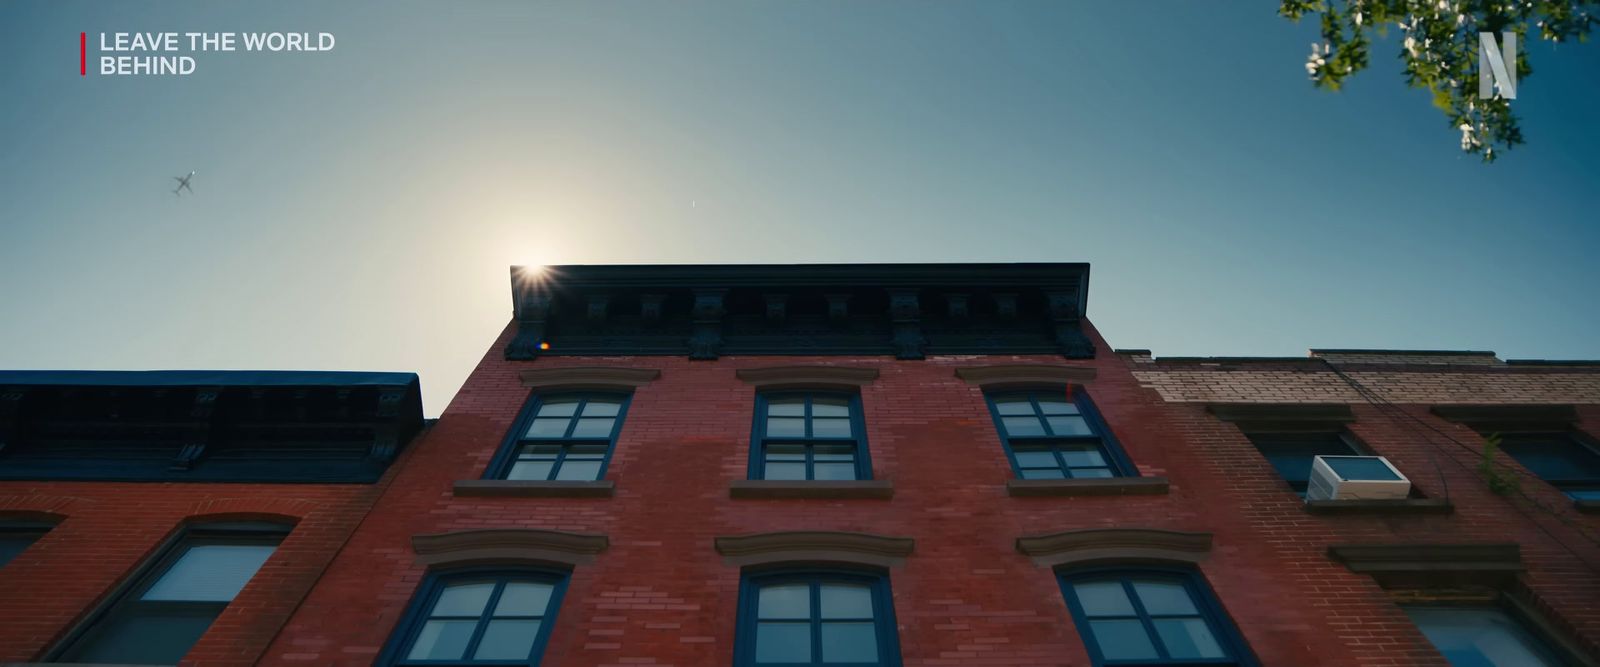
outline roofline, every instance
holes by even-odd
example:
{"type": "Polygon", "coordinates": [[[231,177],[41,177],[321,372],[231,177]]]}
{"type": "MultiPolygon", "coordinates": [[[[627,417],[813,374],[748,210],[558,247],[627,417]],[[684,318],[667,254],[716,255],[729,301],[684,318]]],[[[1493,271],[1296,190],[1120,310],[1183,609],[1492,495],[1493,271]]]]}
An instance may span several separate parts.
{"type": "Polygon", "coordinates": [[[356,387],[361,386],[396,386],[419,385],[419,377],[416,373],[398,372],[248,370],[162,370],[140,371],[66,370],[0,370],[0,385],[23,386],[175,387],[184,386],[241,387],[286,386],[356,387]]]}

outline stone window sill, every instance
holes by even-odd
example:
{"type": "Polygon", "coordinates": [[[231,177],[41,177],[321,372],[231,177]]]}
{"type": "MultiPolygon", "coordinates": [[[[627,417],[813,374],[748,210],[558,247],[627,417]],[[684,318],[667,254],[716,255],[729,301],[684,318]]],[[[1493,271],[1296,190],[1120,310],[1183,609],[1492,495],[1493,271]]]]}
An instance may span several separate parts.
{"type": "Polygon", "coordinates": [[[1306,511],[1313,514],[1334,515],[1354,514],[1369,515],[1449,514],[1454,512],[1453,503],[1441,499],[1407,498],[1390,500],[1307,500],[1304,505],[1306,511]]]}
{"type": "Polygon", "coordinates": [[[730,497],[746,499],[890,499],[893,495],[893,485],[887,480],[812,481],[804,480],[737,480],[730,485],[730,497]]]}
{"type": "Polygon", "coordinates": [[[1170,481],[1164,477],[1122,477],[1114,478],[1043,480],[1031,480],[1013,479],[1007,481],[1007,491],[1010,496],[1018,497],[1132,495],[1155,495],[1168,494],[1170,481]]]}
{"type": "Polygon", "coordinates": [[[533,498],[566,497],[592,498],[597,497],[610,497],[614,495],[615,485],[611,480],[583,481],[492,480],[459,480],[454,483],[453,494],[457,497],[526,497],[533,498]]]}
{"type": "Polygon", "coordinates": [[[1581,500],[1574,500],[1574,506],[1579,512],[1591,514],[1600,514],[1600,500],[1590,499],[1585,499],[1581,500]]]}

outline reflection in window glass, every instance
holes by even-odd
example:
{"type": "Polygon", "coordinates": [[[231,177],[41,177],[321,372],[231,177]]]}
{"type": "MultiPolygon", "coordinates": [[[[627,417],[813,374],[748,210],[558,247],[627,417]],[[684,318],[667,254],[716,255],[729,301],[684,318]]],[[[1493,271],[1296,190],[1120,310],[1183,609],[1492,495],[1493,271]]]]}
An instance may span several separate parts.
{"type": "Polygon", "coordinates": [[[746,586],[753,586],[755,609],[740,630],[740,665],[891,665],[894,654],[885,643],[894,641],[894,627],[887,620],[889,614],[882,606],[888,598],[885,580],[868,576],[815,574],[766,575],[746,582],[746,586]]]}
{"type": "Polygon", "coordinates": [[[1001,437],[1011,455],[1016,473],[1022,479],[1110,478],[1126,474],[1111,456],[1107,438],[1098,432],[1079,404],[1061,392],[1036,391],[989,395],[987,399],[992,407],[1001,437]]]}
{"type": "Polygon", "coordinates": [[[865,459],[865,440],[861,437],[858,405],[854,398],[822,394],[785,394],[761,397],[765,408],[758,411],[756,452],[752,456],[752,477],[757,479],[780,480],[854,480],[870,478],[870,466],[865,459]]]}
{"type": "Polygon", "coordinates": [[[1405,612],[1452,665],[1459,667],[1558,667],[1563,663],[1554,656],[1548,646],[1502,610],[1494,607],[1451,607],[1407,606],[1405,612]]]}
{"type": "Polygon", "coordinates": [[[603,395],[589,396],[560,396],[540,398],[531,419],[503,473],[503,479],[522,480],[594,481],[602,477],[609,452],[619,430],[627,397],[603,395]]]}
{"type": "Polygon", "coordinates": [[[444,578],[436,587],[399,655],[398,664],[423,664],[445,660],[453,664],[470,664],[509,661],[526,662],[532,658],[548,618],[554,614],[553,608],[558,580],[544,575],[514,576],[459,577],[444,578]]]}

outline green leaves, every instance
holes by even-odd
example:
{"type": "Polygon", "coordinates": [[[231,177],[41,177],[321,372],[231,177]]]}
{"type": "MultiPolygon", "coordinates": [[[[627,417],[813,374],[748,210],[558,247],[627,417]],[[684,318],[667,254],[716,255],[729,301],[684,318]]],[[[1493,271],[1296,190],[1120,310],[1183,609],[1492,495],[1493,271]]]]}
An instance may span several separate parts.
{"type": "MultiPolygon", "coordinates": [[[[1520,45],[1525,45],[1530,32],[1550,41],[1586,41],[1600,13],[1600,0],[1282,0],[1278,14],[1296,22],[1308,14],[1318,14],[1322,43],[1313,45],[1305,67],[1315,87],[1337,91],[1348,78],[1369,66],[1370,32],[1387,33],[1389,25],[1399,28],[1400,48],[1397,55],[1403,62],[1407,85],[1431,91],[1433,104],[1445,114],[1451,127],[1461,133],[1460,147],[1464,152],[1479,155],[1485,163],[1494,161],[1498,153],[1524,142],[1509,100],[1499,96],[1479,100],[1478,32],[1517,33],[1520,45]]],[[[1533,72],[1525,48],[1518,48],[1517,68],[1518,86],[1533,72]]]]}

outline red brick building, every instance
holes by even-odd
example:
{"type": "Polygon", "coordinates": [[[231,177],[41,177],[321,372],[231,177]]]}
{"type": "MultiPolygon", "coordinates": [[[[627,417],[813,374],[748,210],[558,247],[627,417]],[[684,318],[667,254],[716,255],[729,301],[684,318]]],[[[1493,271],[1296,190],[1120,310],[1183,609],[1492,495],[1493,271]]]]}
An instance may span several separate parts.
{"type": "Polygon", "coordinates": [[[96,372],[0,371],[0,662],[136,663],[254,665],[379,495],[378,477],[423,424],[415,374],[255,371],[96,372]]]}
{"type": "MultiPolygon", "coordinates": [[[[285,623],[275,611],[230,660],[215,652],[237,644],[217,632],[258,587],[258,574],[186,658],[189,664],[342,665],[541,665],[547,667],[818,665],[1593,665],[1600,636],[1600,549],[1591,501],[1600,491],[1593,435],[1600,432],[1600,366],[1578,362],[1501,362],[1491,354],[1323,350],[1298,359],[1152,359],[1147,352],[1113,352],[1086,318],[1089,270],[1085,264],[555,267],[539,275],[512,272],[515,315],[435,425],[406,448],[370,492],[378,496],[309,590],[291,585],[270,599],[294,610],[285,623]],[[1314,464],[1379,466],[1410,483],[1397,498],[1325,497],[1314,464]],[[1483,433],[1501,444],[1486,457],[1483,433]]],[[[40,622],[11,659],[39,659],[67,622],[68,611],[40,622]]],[[[116,576],[107,573],[69,605],[90,606],[116,576]]]]}

